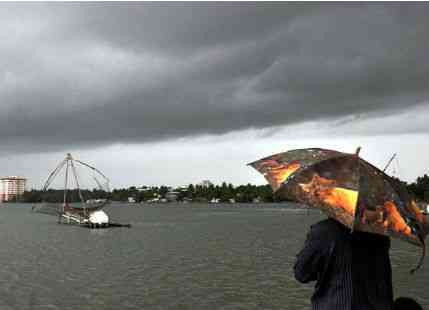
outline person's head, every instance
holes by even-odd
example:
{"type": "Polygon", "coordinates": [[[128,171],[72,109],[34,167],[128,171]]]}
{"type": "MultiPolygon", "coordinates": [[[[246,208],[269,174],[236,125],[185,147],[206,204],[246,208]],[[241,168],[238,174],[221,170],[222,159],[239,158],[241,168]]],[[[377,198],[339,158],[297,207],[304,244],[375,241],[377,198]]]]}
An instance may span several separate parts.
{"type": "Polygon", "coordinates": [[[414,299],[406,297],[400,297],[396,299],[394,303],[394,310],[423,310],[423,309],[420,304],[417,303],[414,299]]]}

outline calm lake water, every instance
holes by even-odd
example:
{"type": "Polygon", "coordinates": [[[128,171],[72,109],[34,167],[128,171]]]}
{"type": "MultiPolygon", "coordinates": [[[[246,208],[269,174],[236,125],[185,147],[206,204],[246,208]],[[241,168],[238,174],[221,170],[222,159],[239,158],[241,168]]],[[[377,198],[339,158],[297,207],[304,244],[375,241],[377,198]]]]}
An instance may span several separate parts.
{"type": "MultiPolygon", "coordinates": [[[[106,208],[111,218],[122,223],[132,223],[132,228],[115,228],[103,230],[91,230],[75,226],[59,225],[54,217],[30,212],[31,205],[9,205],[0,207],[0,309],[74,309],[251,309],[308,309],[312,285],[303,286],[294,280],[292,266],[310,225],[324,217],[316,210],[309,214],[293,205],[218,205],[214,207],[206,205],[183,205],[143,206],[113,205],[106,208]]],[[[393,242],[391,253],[396,295],[415,297],[425,307],[429,307],[429,261],[416,275],[410,275],[408,271],[416,265],[419,253],[413,246],[400,242],[393,242]]]]}

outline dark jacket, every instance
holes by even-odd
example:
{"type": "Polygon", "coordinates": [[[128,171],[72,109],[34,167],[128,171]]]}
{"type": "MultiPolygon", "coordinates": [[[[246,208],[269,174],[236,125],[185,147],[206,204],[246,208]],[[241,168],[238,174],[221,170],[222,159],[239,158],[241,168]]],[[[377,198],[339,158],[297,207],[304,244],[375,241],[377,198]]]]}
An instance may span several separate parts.
{"type": "Polygon", "coordinates": [[[294,267],[295,277],[298,281],[305,283],[316,280],[315,291],[312,297],[312,309],[317,310],[393,310],[393,294],[391,272],[391,266],[389,256],[390,241],[388,237],[368,233],[358,232],[351,233],[349,229],[332,219],[327,219],[312,226],[303,249],[297,256],[297,260],[294,267]]]}

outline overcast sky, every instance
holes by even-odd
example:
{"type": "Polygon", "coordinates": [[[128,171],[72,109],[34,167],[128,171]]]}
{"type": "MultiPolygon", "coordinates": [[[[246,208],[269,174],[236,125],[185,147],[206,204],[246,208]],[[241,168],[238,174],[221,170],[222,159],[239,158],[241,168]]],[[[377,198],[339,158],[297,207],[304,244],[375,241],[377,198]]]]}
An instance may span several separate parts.
{"type": "Polygon", "coordinates": [[[249,182],[263,184],[265,180],[245,164],[269,154],[299,147],[324,147],[352,153],[358,144],[363,147],[361,155],[376,165],[383,167],[393,153],[398,153],[398,164],[390,172],[408,181],[429,171],[429,60],[429,5],[425,3],[342,4],[314,3],[100,3],[0,3],[0,147],[1,175],[27,175],[31,187],[40,187],[46,177],[67,152],[93,164],[108,174],[114,187],[147,184],[183,185],[209,179],[216,183],[224,180],[236,184],[249,182]]]}

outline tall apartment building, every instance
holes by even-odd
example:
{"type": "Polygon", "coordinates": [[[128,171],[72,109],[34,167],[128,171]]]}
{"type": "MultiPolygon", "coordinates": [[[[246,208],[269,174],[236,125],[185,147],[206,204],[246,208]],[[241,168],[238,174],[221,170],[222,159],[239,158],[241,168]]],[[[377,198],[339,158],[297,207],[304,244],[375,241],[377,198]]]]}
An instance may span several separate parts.
{"type": "Polygon", "coordinates": [[[25,190],[26,180],[26,178],[15,176],[8,176],[10,177],[6,177],[0,178],[0,201],[11,201],[19,199],[23,194],[25,190]]]}

